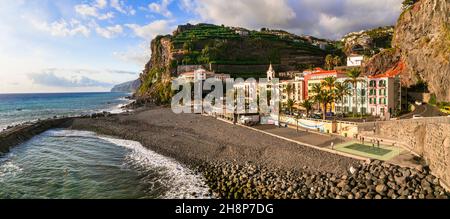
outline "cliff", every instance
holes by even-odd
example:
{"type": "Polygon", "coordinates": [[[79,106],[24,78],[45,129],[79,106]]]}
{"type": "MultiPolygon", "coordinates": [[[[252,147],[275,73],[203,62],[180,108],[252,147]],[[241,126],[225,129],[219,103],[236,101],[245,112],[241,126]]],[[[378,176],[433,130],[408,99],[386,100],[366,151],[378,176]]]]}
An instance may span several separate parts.
{"type": "Polygon", "coordinates": [[[111,90],[111,92],[122,92],[133,93],[137,91],[137,90],[140,86],[140,80],[138,79],[136,80],[127,82],[114,86],[111,90]]]}
{"type": "Polygon", "coordinates": [[[363,67],[363,71],[367,74],[380,74],[392,67],[401,60],[405,63],[406,67],[402,74],[402,82],[404,86],[412,86],[424,82],[427,84],[430,92],[436,94],[438,101],[450,101],[450,1],[446,0],[419,0],[414,4],[404,9],[395,27],[392,43],[393,49],[386,50],[370,59],[363,67]]]}
{"type": "Polygon", "coordinates": [[[136,94],[138,101],[164,103],[170,101],[171,96],[170,85],[171,77],[176,76],[182,72],[177,71],[183,66],[192,65],[202,65],[218,73],[228,73],[235,77],[259,77],[264,76],[269,64],[273,63],[277,71],[303,70],[313,66],[322,66],[327,52],[314,44],[318,41],[311,40],[282,31],[263,29],[259,31],[252,31],[241,28],[220,26],[208,24],[188,25],[179,26],[171,35],[159,36],[152,40],[151,45],[152,56],[140,77],[141,85],[136,94]]]}
{"type": "Polygon", "coordinates": [[[395,35],[393,41],[393,47],[397,48],[402,58],[406,64],[407,68],[403,76],[405,80],[406,85],[413,85],[422,80],[427,82],[430,92],[435,93],[438,101],[450,101],[450,1],[446,0],[420,0],[413,6],[405,10],[399,19],[395,29],[395,35]]]}

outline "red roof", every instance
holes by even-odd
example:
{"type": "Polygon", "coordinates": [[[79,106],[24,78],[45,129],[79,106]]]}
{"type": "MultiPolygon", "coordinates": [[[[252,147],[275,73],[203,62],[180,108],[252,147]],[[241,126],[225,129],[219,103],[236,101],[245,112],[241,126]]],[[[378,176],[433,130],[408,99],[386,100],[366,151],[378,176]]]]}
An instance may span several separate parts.
{"type": "Polygon", "coordinates": [[[376,75],[370,76],[368,77],[371,78],[389,78],[394,77],[398,75],[404,70],[405,66],[404,62],[402,61],[401,61],[397,63],[397,65],[387,71],[383,74],[376,75]]]}

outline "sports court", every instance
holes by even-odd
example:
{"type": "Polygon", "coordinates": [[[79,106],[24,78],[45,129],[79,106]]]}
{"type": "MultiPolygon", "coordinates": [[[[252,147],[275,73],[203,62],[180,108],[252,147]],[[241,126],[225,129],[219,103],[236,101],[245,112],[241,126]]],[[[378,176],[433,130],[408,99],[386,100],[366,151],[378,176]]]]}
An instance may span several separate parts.
{"type": "Polygon", "coordinates": [[[355,141],[351,141],[335,146],[335,150],[347,153],[365,157],[386,161],[391,159],[401,154],[403,150],[402,148],[398,147],[384,145],[382,144],[378,147],[376,143],[373,145],[371,142],[362,144],[363,143],[355,141]]]}

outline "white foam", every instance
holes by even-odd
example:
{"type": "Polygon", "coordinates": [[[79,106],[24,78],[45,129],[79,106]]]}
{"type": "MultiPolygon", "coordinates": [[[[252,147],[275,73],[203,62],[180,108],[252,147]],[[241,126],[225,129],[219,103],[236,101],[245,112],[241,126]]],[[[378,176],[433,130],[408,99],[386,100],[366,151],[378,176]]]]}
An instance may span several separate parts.
{"type": "Polygon", "coordinates": [[[199,198],[203,199],[210,198],[207,185],[206,187],[204,178],[173,159],[163,156],[144,147],[138,142],[118,139],[107,137],[99,137],[104,140],[122,146],[131,150],[129,157],[142,166],[154,169],[157,168],[161,168],[168,177],[170,185],[169,191],[165,194],[163,198],[172,199],[199,198]],[[194,192],[197,195],[193,195],[194,192]]]}
{"type": "Polygon", "coordinates": [[[5,177],[10,175],[14,176],[19,173],[23,171],[24,170],[13,162],[14,161],[9,160],[12,155],[14,154],[10,153],[7,158],[3,161],[0,160],[0,182],[2,182],[4,178],[5,177]]]}

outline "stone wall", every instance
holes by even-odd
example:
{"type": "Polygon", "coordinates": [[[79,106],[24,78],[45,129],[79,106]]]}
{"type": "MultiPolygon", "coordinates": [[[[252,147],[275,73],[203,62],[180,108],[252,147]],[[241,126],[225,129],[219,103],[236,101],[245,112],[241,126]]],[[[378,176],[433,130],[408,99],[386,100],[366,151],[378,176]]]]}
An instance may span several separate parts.
{"type": "Polygon", "coordinates": [[[450,117],[437,117],[433,118],[428,118],[392,121],[362,124],[358,126],[359,133],[363,135],[375,136],[397,141],[410,148],[414,152],[423,157],[435,175],[439,177],[444,184],[449,188],[450,182],[450,117]],[[375,125],[375,135],[373,132],[373,128],[375,125]]]}

